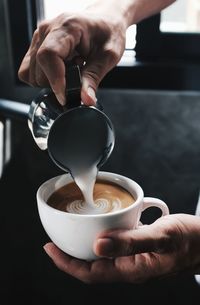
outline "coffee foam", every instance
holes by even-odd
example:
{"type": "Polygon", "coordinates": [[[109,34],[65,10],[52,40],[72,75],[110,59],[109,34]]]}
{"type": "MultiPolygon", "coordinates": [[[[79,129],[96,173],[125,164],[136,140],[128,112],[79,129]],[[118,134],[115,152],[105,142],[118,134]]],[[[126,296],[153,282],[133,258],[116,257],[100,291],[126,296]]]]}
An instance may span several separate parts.
{"type": "Polygon", "coordinates": [[[102,180],[97,180],[94,187],[93,198],[93,203],[86,201],[81,191],[75,183],[71,183],[62,187],[53,193],[48,200],[48,204],[58,209],[69,213],[78,214],[83,214],[92,215],[109,213],[117,211],[125,208],[129,206],[136,201],[130,193],[120,186],[114,183],[108,181],[102,180]]]}
{"type": "Polygon", "coordinates": [[[66,210],[68,213],[81,214],[103,214],[116,211],[123,209],[123,205],[120,199],[118,198],[100,198],[95,200],[94,201],[93,206],[92,206],[88,204],[83,200],[76,200],[66,205],[66,210]]]}

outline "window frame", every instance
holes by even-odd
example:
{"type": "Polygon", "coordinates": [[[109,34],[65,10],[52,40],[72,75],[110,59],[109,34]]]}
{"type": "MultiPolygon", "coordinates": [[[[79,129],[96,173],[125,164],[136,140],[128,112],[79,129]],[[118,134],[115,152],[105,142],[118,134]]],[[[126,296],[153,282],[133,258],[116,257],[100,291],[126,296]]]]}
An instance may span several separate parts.
{"type": "Polygon", "coordinates": [[[141,22],[137,25],[137,29],[135,53],[135,62],[130,66],[120,66],[114,69],[106,76],[101,85],[108,88],[113,84],[112,80],[115,79],[115,83],[116,87],[137,89],[168,90],[189,90],[196,91],[200,90],[200,33],[175,33],[161,32],[160,27],[161,15],[157,14],[141,22]]]}
{"type": "Polygon", "coordinates": [[[193,61],[194,60],[200,60],[200,33],[195,33],[163,32],[160,30],[161,14],[158,14],[141,22],[137,26],[137,35],[136,58],[143,60],[147,59],[148,61],[152,57],[161,60],[169,59],[174,60],[184,59],[193,61]]]}

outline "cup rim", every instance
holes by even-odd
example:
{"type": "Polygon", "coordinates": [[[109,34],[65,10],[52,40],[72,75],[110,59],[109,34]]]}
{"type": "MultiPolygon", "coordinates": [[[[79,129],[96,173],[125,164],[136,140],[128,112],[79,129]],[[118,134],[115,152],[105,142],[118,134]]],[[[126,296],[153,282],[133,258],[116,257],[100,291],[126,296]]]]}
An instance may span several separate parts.
{"type": "MultiPolygon", "coordinates": [[[[127,207],[123,209],[116,211],[108,213],[96,214],[82,214],[68,213],[64,211],[59,210],[47,204],[47,203],[43,198],[43,194],[45,189],[47,185],[52,184],[55,186],[55,184],[60,178],[65,176],[71,178],[69,179],[71,180],[66,183],[67,184],[73,181],[73,179],[69,173],[62,174],[49,179],[42,183],[38,189],[36,195],[37,200],[37,204],[45,206],[48,210],[57,214],[64,215],[62,216],[70,215],[70,217],[79,218],[103,218],[110,217],[123,214],[127,212],[133,208],[133,207],[136,208],[141,202],[144,197],[144,193],[143,190],[139,184],[135,181],[125,176],[111,172],[101,171],[99,171],[97,175],[97,179],[102,178],[103,180],[112,182],[121,186],[121,184],[116,182],[122,181],[122,180],[129,184],[130,188],[132,187],[137,196],[137,198],[134,203],[127,207]]],[[[63,186],[61,184],[59,187],[55,188],[51,194],[49,194],[48,198],[54,192],[61,187],[63,186]]],[[[125,188],[128,192],[132,192],[124,186],[121,187],[125,188]]],[[[133,193],[130,194],[133,195],[133,193]]]]}

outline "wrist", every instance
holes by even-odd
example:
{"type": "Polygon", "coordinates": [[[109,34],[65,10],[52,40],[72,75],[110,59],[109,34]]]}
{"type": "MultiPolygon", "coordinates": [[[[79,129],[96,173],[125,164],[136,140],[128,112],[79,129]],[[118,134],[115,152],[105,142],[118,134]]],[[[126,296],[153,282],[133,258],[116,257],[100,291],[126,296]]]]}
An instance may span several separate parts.
{"type": "Polygon", "coordinates": [[[115,19],[117,18],[125,24],[126,30],[131,24],[136,24],[146,18],[158,13],[168,6],[172,4],[176,0],[162,0],[164,1],[156,0],[151,0],[153,1],[147,0],[111,0],[103,1],[97,0],[87,8],[92,9],[97,13],[103,13],[111,15],[115,19]]]}
{"type": "Polygon", "coordinates": [[[131,24],[136,24],[144,19],[149,17],[162,11],[162,10],[170,5],[176,1],[174,0],[162,0],[164,1],[156,0],[107,0],[106,2],[97,0],[95,5],[98,6],[98,5],[108,7],[109,11],[113,12],[117,11],[119,15],[123,18],[127,29],[131,24]]]}
{"type": "Polygon", "coordinates": [[[122,24],[125,29],[125,31],[128,27],[134,23],[134,12],[132,9],[134,0],[119,0],[121,1],[111,0],[103,1],[95,0],[91,5],[86,8],[86,10],[95,14],[96,14],[104,16],[109,16],[109,19],[119,24],[122,24]]]}

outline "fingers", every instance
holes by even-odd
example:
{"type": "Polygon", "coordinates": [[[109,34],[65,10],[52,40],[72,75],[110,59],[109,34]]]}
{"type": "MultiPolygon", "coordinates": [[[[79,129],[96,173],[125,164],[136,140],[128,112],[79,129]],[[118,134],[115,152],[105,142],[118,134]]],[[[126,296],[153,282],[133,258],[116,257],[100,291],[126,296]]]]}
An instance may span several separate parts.
{"type": "Polygon", "coordinates": [[[78,32],[71,34],[66,33],[63,29],[58,29],[51,32],[46,37],[37,53],[37,60],[42,70],[45,74],[49,82],[51,87],[60,103],[63,105],[65,104],[65,91],[66,87],[65,72],[65,67],[64,60],[68,59],[72,54],[75,48],[80,41],[81,34],[78,32]]]}
{"type": "Polygon", "coordinates": [[[164,230],[163,226],[155,223],[154,224],[147,226],[141,228],[136,230],[115,230],[101,234],[94,244],[94,250],[97,255],[107,257],[113,257],[134,255],[134,254],[150,252],[160,253],[165,251],[169,251],[173,244],[172,241],[171,234],[167,234],[167,222],[164,230]]]}
{"type": "Polygon", "coordinates": [[[36,59],[35,61],[35,59],[37,51],[40,45],[39,32],[40,31],[36,30],[33,35],[33,36],[30,47],[29,48],[21,64],[18,72],[18,76],[20,80],[26,83],[33,85],[33,86],[38,84],[36,82],[35,79],[35,67],[33,70],[33,66],[35,66],[36,59]],[[34,73],[30,73],[33,72],[34,69],[34,73]]]}
{"type": "Polygon", "coordinates": [[[90,264],[84,261],[79,260],[67,255],[52,243],[49,243],[44,246],[44,250],[53,261],[58,268],[62,271],[75,277],[78,279],[83,280],[88,278],[88,275],[90,271],[90,264]]]}
{"type": "Polygon", "coordinates": [[[106,51],[102,48],[103,49],[100,49],[98,53],[94,53],[89,59],[83,69],[82,74],[82,87],[81,98],[85,105],[95,105],[96,101],[97,101],[96,96],[97,89],[100,83],[105,76],[115,65],[117,61],[117,59],[115,53],[110,51],[106,51]]]}
{"type": "MultiPolygon", "coordinates": [[[[143,282],[152,277],[156,277],[161,274],[159,257],[154,254],[141,254],[133,256],[125,257],[119,257],[115,259],[101,259],[91,262],[82,261],[72,257],[64,253],[52,243],[49,243],[44,246],[44,249],[49,256],[60,270],[70,275],[87,284],[102,283],[124,282],[139,283],[143,282]]],[[[166,264],[168,267],[170,262],[166,261],[166,264]]]]}
{"type": "Polygon", "coordinates": [[[18,72],[18,76],[20,80],[30,85],[35,86],[39,86],[43,87],[45,86],[49,86],[49,83],[47,78],[45,74],[42,70],[40,66],[37,61],[37,53],[46,36],[48,35],[49,22],[47,21],[43,21],[38,28],[34,32],[30,46],[26,54],[23,59],[18,72]]]}
{"type": "Polygon", "coordinates": [[[62,27],[55,29],[49,30],[51,29],[45,24],[41,25],[38,30],[36,30],[33,36],[31,44],[29,49],[23,60],[18,73],[19,79],[26,83],[30,84],[34,86],[41,86],[50,85],[56,96],[58,100],[62,105],[65,104],[65,91],[66,87],[65,74],[65,66],[64,61],[71,57],[76,47],[80,43],[81,35],[80,30],[73,29],[72,33],[70,33],[62,27]]]}
{"type": "Polygon", "coordinates": [[[92,262],[88,262],[71,257],[63,252],[57,247],[53,243],[49,243],[44,246],[45,251],[53,261],[58,268],[68,274],[86,283],[110,282],[119,281],[122,277],[120,271],[116,268],[113,260],[105,260],[103,259],[92,262]]]}
{"type": "Polygon", "coordinates": [[[122,55],[124,47],[124,37],[121,33],[119,38],[117,34],[112,32],[113,26],[105,26],[105,22],[100,19],[96,21],[92,18],[80,16],[76,17],[62,14],[49,22],[47,21],[43,22],[35,32],[29,49],[23,60],[18,73],[20,79],[25,82],[34,86],[43,86],[50,85],[60,103],[64,106],[66,97],[65,91],[67,86],[65,66],[64,62],[71,59],[77,54],[82,63],[84,62],[82,73],[82,82],[81,99],[85,105],[95,105],[96,101],[96,92],[100,82],[103,78],[118,62],[122,55]]]}

